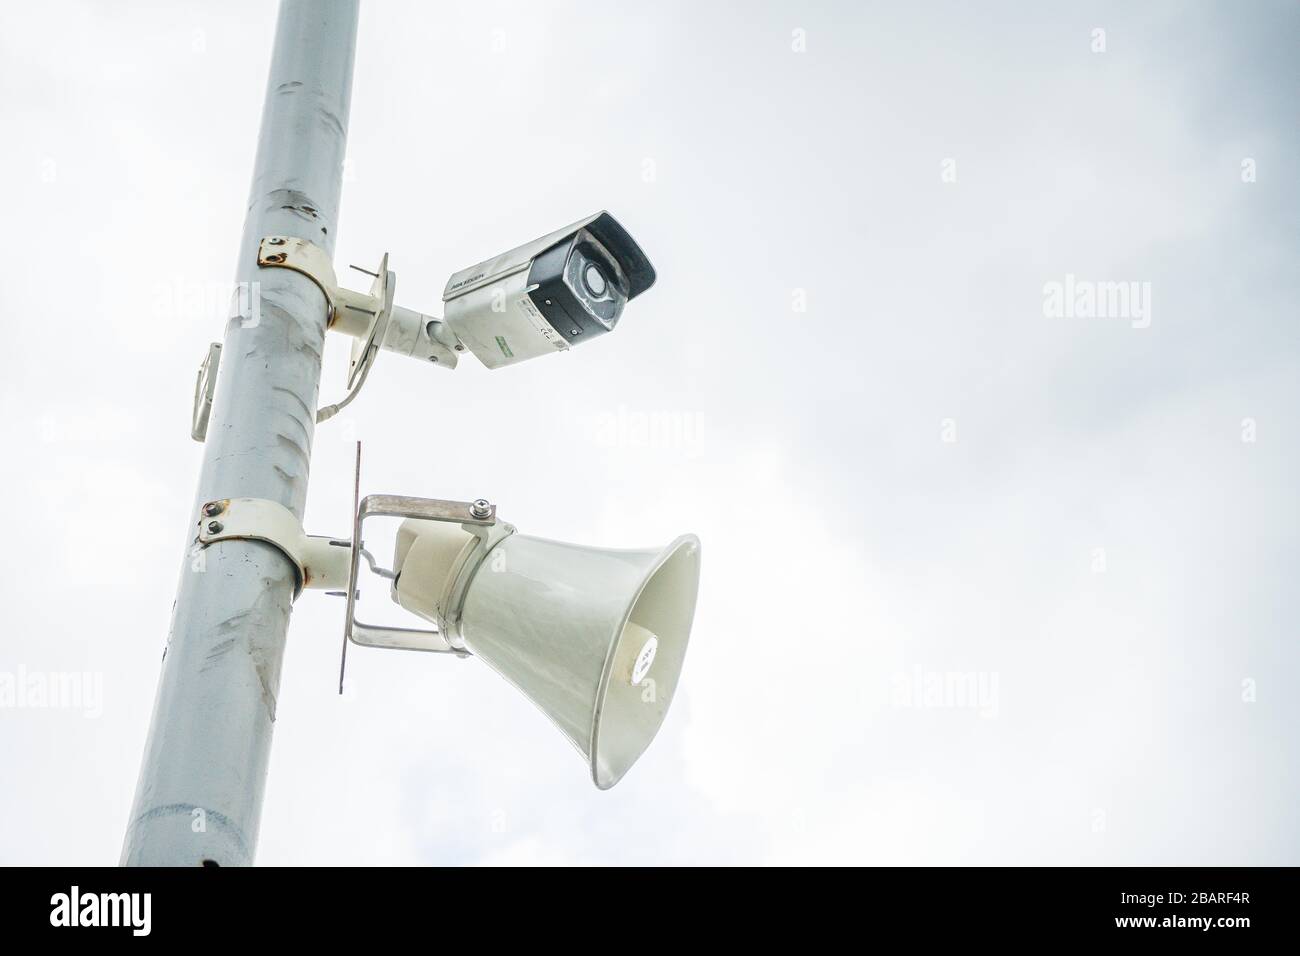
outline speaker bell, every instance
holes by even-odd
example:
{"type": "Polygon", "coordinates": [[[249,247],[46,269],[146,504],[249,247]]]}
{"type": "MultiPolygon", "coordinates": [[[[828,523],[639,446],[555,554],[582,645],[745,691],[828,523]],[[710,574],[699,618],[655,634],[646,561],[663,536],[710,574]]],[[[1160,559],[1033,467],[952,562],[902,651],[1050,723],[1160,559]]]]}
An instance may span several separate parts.
{"type": "Polygon", "coordinates": [[[645,750],[660,727],[675,694],[695,611],[700,567],[700,541],[693,535],[683,535],[662,548],[622,550],[595,548],[511,533],[496,540],[484,554],[480,538],[456,523],[408,519],[399,529],[394,564],[393,597],[401,606],[437,624],[451,643],[481,658],[532,700],[556,725],[588,761],[595,786],[605,790],[616,784],[645,750]]]}

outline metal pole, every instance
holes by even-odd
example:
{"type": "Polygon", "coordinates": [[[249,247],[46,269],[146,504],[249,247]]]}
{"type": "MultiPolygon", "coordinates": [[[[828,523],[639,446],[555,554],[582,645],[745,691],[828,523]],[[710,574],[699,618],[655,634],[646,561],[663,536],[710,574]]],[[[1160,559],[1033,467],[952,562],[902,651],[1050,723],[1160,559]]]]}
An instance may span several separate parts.
{"type": "MultiPolygon", "coordinates": [[[[289,269],[258,269],[255,258],[261,237],[278,234],[306,238],[333,253],[349,112],[358,0],[283,0],[280,8],[251,192],[235,277],[245,291],[243,314],[228,321],[191,528],[192,541],[204,501],[245,495],[279,501],[301,519],[305,503],[327,315],[325,298],[309,278],[289,269]]],[[[256,542],[228,541],[186,554],[133,808],[122,854],[123,865],[247,865],[254,859],[294,579],[292,565],[276,548],[256,542]]],[[[182,232],[162,238],[159,244],[183,255],[187,238],[182,232]]]]}

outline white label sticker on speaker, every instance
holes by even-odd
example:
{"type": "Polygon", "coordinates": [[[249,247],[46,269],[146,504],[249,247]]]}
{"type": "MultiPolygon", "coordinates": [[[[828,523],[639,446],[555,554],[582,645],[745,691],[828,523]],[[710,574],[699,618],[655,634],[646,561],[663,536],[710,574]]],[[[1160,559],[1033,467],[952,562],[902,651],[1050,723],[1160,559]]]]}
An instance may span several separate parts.
{"type": "Polygon", "coordinates": [[[638,686],[647,675],[654,661],[657,651],[658,642],[656,636],[650,635],[636,656],[631,675],[631,683],[638,686]]]}

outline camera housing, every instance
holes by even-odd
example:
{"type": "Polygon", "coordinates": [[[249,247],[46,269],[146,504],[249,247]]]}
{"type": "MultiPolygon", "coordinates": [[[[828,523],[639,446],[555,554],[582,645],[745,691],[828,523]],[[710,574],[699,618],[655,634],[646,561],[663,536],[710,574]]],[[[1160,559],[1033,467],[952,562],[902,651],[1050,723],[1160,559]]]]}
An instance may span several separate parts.
{"type": "Polygon", "coordinates": [[[627,232],[607,211],[600,212],[503,254],[452,274],[443,293],[445,323],[483,364],[494,369],[578,345],[614,329],[627,302],[652,286],[656,274],[647,257],[627,232]]]}

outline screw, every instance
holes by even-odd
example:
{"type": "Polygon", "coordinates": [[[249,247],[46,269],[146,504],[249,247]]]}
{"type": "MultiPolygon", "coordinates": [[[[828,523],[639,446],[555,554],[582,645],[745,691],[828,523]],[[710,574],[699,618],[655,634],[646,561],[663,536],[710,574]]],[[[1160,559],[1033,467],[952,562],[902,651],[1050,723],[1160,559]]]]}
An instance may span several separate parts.
{"type": "Polygon", "coordinates": [[[217,521],[212,521],[207,524],[207,529],[210,534],[218,534],[223,530],[223,526],[221,522],[217,521]]]}
{"type": "Polygon", "coordinates": [[[280,237],[273,237],[268,240],[269,244],[274,245],[283,245],[286,241],[280,237]]]}
{"type": "Polygon", "coordinates": [[[222,510],[222,507],[219,502],[214,501],[206,503],[203,507],[203,514],[210,517],[220,514],[222,510]]]}
{"type": "Polygon", "coordinates": [[[455,346],[455,350],[459,352],[459,351],[463,351],[465,347],[463,344],[458,344],[455,346]]]}
{"type": "Polygon", "coordinates": [[[434,355],[433,355],[429,357],[429,361],[434,362],[432,363],[437,363],[439,360],[438,356],[434,355]]]}
{"type": "Polygon", "coordinates": [[[489,501],[480,498],[472,502],[470,510],[472,516],[479,519],[483,519],[491,516],[491,505],[489,501]]]}

